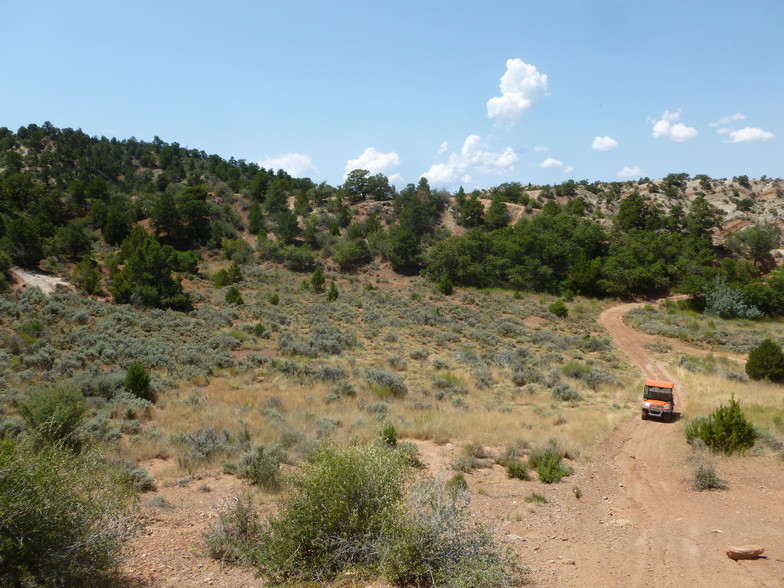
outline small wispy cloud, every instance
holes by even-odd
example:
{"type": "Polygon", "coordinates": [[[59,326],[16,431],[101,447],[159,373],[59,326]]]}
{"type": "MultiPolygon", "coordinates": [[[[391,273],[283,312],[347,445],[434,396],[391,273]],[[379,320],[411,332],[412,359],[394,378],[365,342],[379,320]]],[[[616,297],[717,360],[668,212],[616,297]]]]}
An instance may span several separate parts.
{"type": "Polygon", "coordinates": [[[620,178],[630,178],[634,177],[637,178],[641,177],[641,170],[639,166],[626,166],[616,173],[616,176],[620,178]]]}
{"type": "Polygon", "coordinates": [[[698,134],[696,129],[688,126],[681,122],[677,122],[681,114],[681,108],[675,112],[665,111],[661,119],[654,122],[652,134],[653,138],[665,138],[674,142],[684,142],[695,138],[698,134]]]}
{"type": "Polygon", "coordinates": [[[545,168],[552,168],[561,167],[565,164],[563,162],[557,159],[551,157],[546,159],[538,165],[538,167],[545,168]]]}
{"type": "Polygon", "coordinates": [[[544,152],[549,151],[550,148],[547,146],[542,145],[538,145],[533,148],[534,152],[544,152]]]}
{"type": "Polygon", "coordinates": [[[593,139],[592,148],[593,150],[602,151],[607,151],[612,150],[618,148],[619,145],[617,141],[608,136],[601,137],[597,136],[593,139]]]}
{"type": "Polygon", "coordinates": [[[264,159],[258,162],[260,166],[270,169],[282,169],[294,177],[300,177],[307,173],[316,169],[309,155],[298,153],[287,153],[274,157],[268,156],[264,159]]]}
{"type": "Polygon", "coordinates": [[[728,143],[755,142],[763,142],[771,140],[776,136],[772,133],[758,128],[747,127],[737,130],[732,130],[728,132],[729,139],[724,142],[728,143]]]}
{"type": "Polygon", "coordinates": [[[741,120],[745,120],[746,116],[741,113],[735,113],[735,114],[727,116],[721,118],[716,121],[709,123],[709,126],[714,127],[723,127],[733,122],[741,120]]]}

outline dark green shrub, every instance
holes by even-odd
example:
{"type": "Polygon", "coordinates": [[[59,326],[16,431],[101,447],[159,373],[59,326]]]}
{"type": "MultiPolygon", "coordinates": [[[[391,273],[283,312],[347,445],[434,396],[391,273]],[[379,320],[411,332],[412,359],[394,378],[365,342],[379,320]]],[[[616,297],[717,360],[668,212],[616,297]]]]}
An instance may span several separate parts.
{"type": "Polygon", "coordinates": [[[118,586],[121,542],[130,534],[133,493],[116,481],[120,477],[97,455],[78,456],[56,447],[45,447],[37,451],[26,445],[17,445],[9,441],[0,441],[0,586],[118,586]]]}
{"type": "Polygon", "coordinates": [[[756,438],[756,432],[753,426],[746,418],[737,402],[732,395],[728,406],[722,405],[707,417],[699,417],[688,423],[684,432],[687,440],[691,445],[698,439],[705,443],[707,447],[714,451],[730,454],[748,449],[754,445],[756,438]]]}
{"type": "Polygon", "coordinates": [[[561,300],[557,300],[548,306],[548,311],[558,317],[561,318],[568,316],[569,310],[565,303],[561,300]]]}
{"type": "Polygon", "coordinates": [[[333,279],[330,285],[329,289],[327,293],[327,301],[336,301],[339,296],[339,292],[333,279]]]}
{"type": "Polygon", "coordinates": [[[225,300],[228,304],[239,305],[244,304],[244,300],[238,288],[233,284],[227,291],[225,296],[225,300]]]}
{"type": "Polygon", "coordinates": [[[402,377],[382,369],[367,368],[366,373],[367,381],[373,386],[387,390],[394,398],[402,398],[407,395],[408,389],[402,377]]]}
{"type": "Polygon", "coordinates": [[[139,362],[134,362],[127,368],[125,380],[125,389],[139,398],[146,400],[150,402],[155,402],[155,395],[150,386],[150,374],[139,362]]]}
{"type": "Polygon", "coordinates": [[[438,291],[447,296],[452,295],[454,287],[452,281],[448,277],[444,277],[438,284],[438,291]]]}
{"type": "Polygon", "coordinates": [[[779,345],[775,343],[772,339],[767,338],[756,347],[750,351],[745,367],[746,374],[753,380],[769,379],[773,381],[781,381],[784,377],[784,353],[779,345]]]}
{"type": "Polygon", "coordinates": [[[515,460],[511,460],[506,463],[507,476],[512,479],[529,480],[531,479],[529,474],[527,465],[521,461],[515,460]]]}
{"type": "Polygon", "coordinates": [[[27,399],[19,405],[19,412],[38,444],[60,444],[75,450],[80,449],[82,440],[79,430],[86,409],[82,393],[74,387],[60,387],[56,388],[36,390],[30,393],[27,399]]]}
{"type": "Polygon", "coordinates": [[[325,277],[322,268],[319,266],[317,266],[312,275],[310,281],[310,285],[314,292],[319,292],[323,291],[325,282],[325,277]]]}

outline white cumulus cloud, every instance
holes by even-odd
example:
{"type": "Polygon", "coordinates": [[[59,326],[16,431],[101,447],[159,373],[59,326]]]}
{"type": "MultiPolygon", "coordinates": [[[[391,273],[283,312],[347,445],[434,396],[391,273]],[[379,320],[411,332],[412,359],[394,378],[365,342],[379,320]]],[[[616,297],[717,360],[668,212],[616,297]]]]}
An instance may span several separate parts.
{"type": "Polygon", "coordinates": [[[575,170],[573,166],[566,166],[563,171],[563,173],[570,173],[575,170]]]}
{"type": "Polygon", "coordinates": [[[741,113],[735,113],[735,114],[727,116],[721,118],[716,121],[709,123],[709,126],[716,127],[723,127],[733,122],[740,120],[745,120],[746,116],[741,113]]]}
{"type": "Polygon", "coordinates": [[[725,142],[730,143],[734,143],[758,141],[762,142],[770,140],[776,136],[772,133],[758,128],[746,127],[739,130],[733,130],[728,133],[729,139],[725,142]]]}
{"type": "Polygon", "coordinates": [[[543,168],[550,168],[561,167],[564,165],[562,161],[554,158],[547,158],[537,166],[543,168]]]}
{"type": "Polygon", "coordinates": [[[311,159],[308,155],[299,153],[287,153],[276,157],[271,157],[267,156],[265,159],[258,162],[260,166],[270,169],[282,169],[294,177],[300,177],[306,172],[316,169],[311,159]]]}
{"type": "Polygon", "coordinates": [[[449,146],[449,145],[448,141],[443,141],[441,144],[437,153],[437,156],[439,156],[446,152],[449,146]]]}
{"type": "Polygon", "coordinates": [[[470,172],[501,174],[513,171],[518,158],[514,150],[510,147],[505,148],[502,152],[495,152],[485,149],[481,137],[477,135],[469,135],[465,140],[459,153],[451,153],[446,163],[433,164],[427,172],[421,175],[430,182],[436,184],[447,184],[455,182],[459,177],[463,181],[470,181],[470,172]]]}
{"type": "Polygon", "coordinates": [[[697,137],[697,131],[695,128],[686,126],[683,122],[675,122],[680,118],[681,112],[680,109],[675,112],[665,111],[660,120],[654,122],[652,136],[655,138],[665,138],[674,142],[683,142],[697,137]]]}
{"type": "Polygon", "coordinates": [[[608,136],[600,137],[596,136],[593,141],[592,145],[592,149],[599,151],[607,151],[611,150],[616,149],[619,145],[617,141],[608,136]]]}
{"type": "Polygon", "coordinates": [[[396,152],[382,153],[378,152],[374,147],[368,147],[359,157],[348,161],[345,168],[345,175],[356,169],[363,169],[367,170],[372,174],[376,174],[400,164],[400,158],[396,152]]]}
{"type": "Polygon", "coordinates": [[[639,166],[626,166],[615,174],[620,178],[637,178],[641,177],[641,170],[639,166]]]}
{"type": "Polygon", "coordinates": [[[518,58],[506,60],[506,71],[500,81],[501,96],[494,97],[488,100],[487,105],[488,118],[494,118],[500,124],[514,125],[525,111],[532,106],[533,102],[547,95],[547,82],[548,76],[539,72],[535,66],[526,63],[518,58]]]}

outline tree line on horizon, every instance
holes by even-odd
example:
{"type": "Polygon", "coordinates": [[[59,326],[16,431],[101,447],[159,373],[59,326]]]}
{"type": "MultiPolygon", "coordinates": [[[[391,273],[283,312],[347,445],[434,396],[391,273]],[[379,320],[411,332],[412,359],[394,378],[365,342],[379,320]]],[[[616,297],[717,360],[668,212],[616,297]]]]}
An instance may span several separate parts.
{"type": "MultiPolygon", "coordinates": [[[[594,182],[569,180],[559,185],[525,186],[517,181],[470,193],[432,189],[425,178],[398,191],[385,176],[360,169],[350,172],[342,185],[332,186],[232,158],[227,159],[156,138],[151,142],[91,137],[81,131],[47,124],[0,130],[0,284],[5,288],[11,264],[65,273],[87,294],[109,292],[116,302],[188,310],[193,302],[182,286],[181,276],[197,274],[204,254],[221,256],[239,265],[257,260],[279,263],[294,271],[312,273],[330,259],[337,271],[352,272],[375,260],[387,261],[400,274],[419,274],[458,286],[499,287],[569,296],[655,297],[674,290],[690,294],[696,306],[726,316],[784,313],[784,273],[775,269],[769,252],[779,246],[779,229],[773,224],[748,226],[716,246],[713,237],[725,215],[701,193],[687,203],[684,190],[689,174],[669,174],[660,182],[594,182]],[[452,235],[442,221],[447,210],[465,230],[452,235]],[[644,192],[659,192],[675,204],[665,210],[644,192]],[[520,206],[528,213],[512,224],[508,205],[520,206]],[[244,232],[258,236],[255,251],[249,244],[244,232]],[[240,193],[241,211],[231,205],[240,193]]],[[[745,212],[754,206],[753,198],[739,196],[752,188],[747,176],[733,178],[735,208],[745,212]]],[[[693,178],[706,193],[714,188],[712,179],[702,174],[693,178]]]]}

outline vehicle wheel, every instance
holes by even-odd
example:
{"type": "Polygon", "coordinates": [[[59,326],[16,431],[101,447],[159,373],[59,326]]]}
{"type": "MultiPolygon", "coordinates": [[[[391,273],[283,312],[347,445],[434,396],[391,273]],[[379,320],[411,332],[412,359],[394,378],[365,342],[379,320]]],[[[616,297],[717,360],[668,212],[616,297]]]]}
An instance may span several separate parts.
{"type": "Polygon", "coordinates": [[[647,420],[647,413],[644,411],[642,411],[641,416],[641,420],[647,420]]]}
{"type": "Polygon", "coordinates": [[[665,413],[663,416],[663,421],[668,423],[672,422],[672,413],[665,413]]]}

